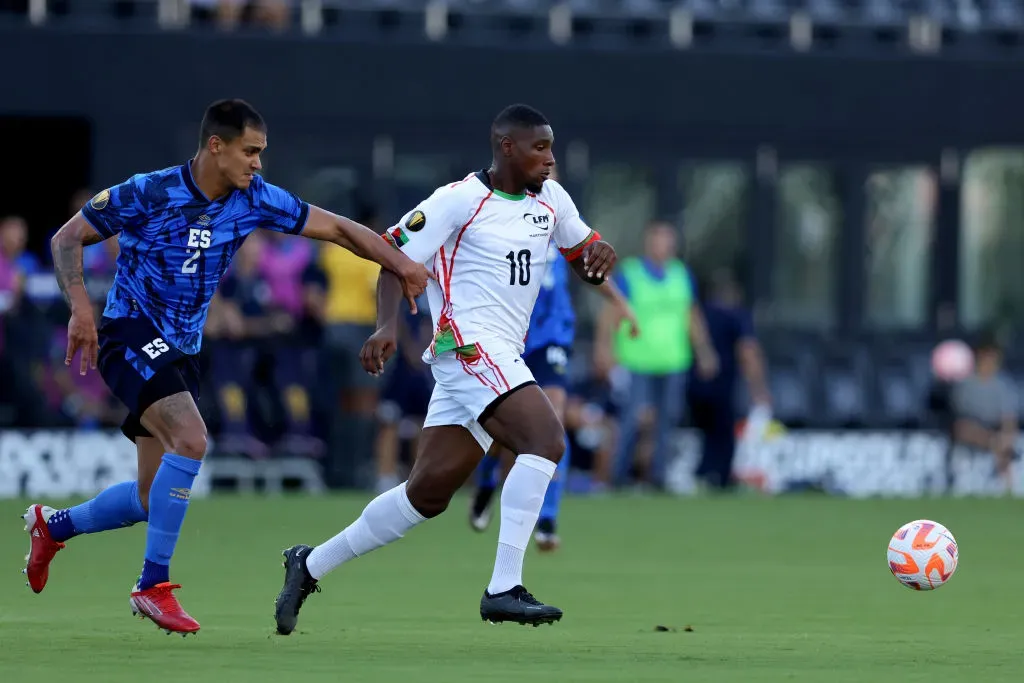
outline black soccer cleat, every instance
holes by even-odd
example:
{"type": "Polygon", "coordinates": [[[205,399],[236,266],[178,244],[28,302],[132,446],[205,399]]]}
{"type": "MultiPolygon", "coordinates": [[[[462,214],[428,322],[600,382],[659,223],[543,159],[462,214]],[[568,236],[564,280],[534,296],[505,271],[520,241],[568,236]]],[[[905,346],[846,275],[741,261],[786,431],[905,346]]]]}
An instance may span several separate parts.
{"type": "Polygon", "coordinates": [[[544,604],[534,598],[523,586],[519,585],[501,593],[491,595],[485,591],[480,604],[481,619],[495,624],[508,621],[525,625],[529,624],[536,627],[542,624],[552,624],[561,619],[563,614],[562,610],[556,607],[544,604]]]}
{"type": "Polygon", "coordinates": [[[312,550],[311,546],[301,545],[296,545],[282,552],[285,558],[283,565],[285,569],[284,586],[275,601],[275,617],[278,634],[287,635],[293,632],[297,625],[298,613],[309,594],[321,590],[316,579],[310,575],[306,566],[306,559],[312,550]]]}

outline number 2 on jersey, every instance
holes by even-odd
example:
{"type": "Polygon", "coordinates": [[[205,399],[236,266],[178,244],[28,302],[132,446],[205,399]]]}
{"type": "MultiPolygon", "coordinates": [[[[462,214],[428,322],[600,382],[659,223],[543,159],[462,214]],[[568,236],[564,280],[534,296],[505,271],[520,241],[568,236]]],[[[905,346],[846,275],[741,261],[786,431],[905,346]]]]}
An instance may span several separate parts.
{"type": "Polygon", "coordinates": [[[518,285],[525,286],[529,284],[531,277],[531,250],[525,249],[518,252],[510,251],[505,258],[510,262],[510,285],[515,285],[517,280],[517,270],[518,272],[518,285]]]}
{"type": "Polygon", "coordinates": [[[181,273],[186,274],[193,274],[197,272],[198,266],[196,262],[202,254],[202,249],[209,248],[211,243],[212,234],[210,230],[191,228],[189,234],[188,247],[190,248],[187,253],[191,252],[191,249],[195,249],[182,265],[181,273]]]}

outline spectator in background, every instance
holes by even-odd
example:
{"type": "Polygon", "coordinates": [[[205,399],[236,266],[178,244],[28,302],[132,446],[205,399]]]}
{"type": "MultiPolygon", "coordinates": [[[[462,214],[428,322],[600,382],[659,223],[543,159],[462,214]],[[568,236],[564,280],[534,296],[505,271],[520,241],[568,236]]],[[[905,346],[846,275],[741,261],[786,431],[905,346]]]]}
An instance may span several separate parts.
{"type": "Polygon", "coordinates": [[[47,418],[45,402],[37,387],[47,360],[47,336],[49,331],[37,310],[25,298],[26,277],[40,270],[39,260],[26,250],[28,227],[24,219],[15,216],[0,219],[0,403],[12,408],[15,415],[14,424],[22,426],[45,426],[47,418]]]}
{"type": "Polygon", "coordinates": [[[250,420],[249,398],[255,390],[254,374],[259,352],[259,342],[271,333],[288,329],[290,324],[281,316],[273,316],[268,308],[269,287],[258,272],[263,246],[263,235],[253,234],[243,243],[211,304],[206,331],[210,339],[211,367],[210,375],[221,417],[220,430],[216,444],[218,452],[263,459],[269,455],[267,444],[256,435],[250,420]]]}
{"type": "Polygon", "coordinates": [[[710,338],[719,361],[719,372],[709,380],[696,373],[689,376],[687,398],[693,423],[703,436],[702,459],[695,475],[713,488],[726,489],[733,487],[732,468],[736,445],[736,425],[737,419],[735,402],[738,376],[743,373],[754,409],[764,411],[770,409],[770,395],[766,379],[762,350],[754,334],[752,316],[742,305],[741,289],[730,271],[713,272],[708,289],[708,295],[702,309],[710,338]]]}
{"type": "MultiPolygon", "coordinates": [[[[344,449],[339,449],[328,474],[332,484],[362,485],[370,482],[361,480],[361,470],[372,462],[378,393],[377,379],[364,371],[358,358],[365,340],[374,333],[376,324],[376,286],[380,266],[333,245],[322,245],[319,264],[326,281],[324,320],[324,365],[330,405],[341,407],[339,418],[331,421],[336,430],[334,442],[344,444],[344,449]]],[[[366,206],[355,219],[380,233],[375,210],[366,206]]]]}
{"type": "Polygon", "coordinates": [[[407,311],[399,317],[399,328],[397,337],[398,351],[392,361],[391,368],[385,376],[381,399],[377,413],[380,424],[375,444],[377,472],[377,493],[389,490],[405,479],[399,475],[399,461],[403,443],[407,445],[406,451],[410,456],[416,452],[416,442],[426,415],[434,383],[433,376],[429,366],[422,362],[421,355],[430,344],[433,336],[433,325],[426,294],[417,299],[418,312],[414,314],[407,311]]]}
{"type": "Polygon", "coordinates": [[[0,249],[3,253],[3,257],[12,263],[22,278],[38,273],[41,269],[41,263],[37,256],[26,250],[28,239],[28,224],[24,219],[18,216],[10,216],[0,220],[0,249]]]}
{"type": "Polygon", "coordinates": [[[309,307],[306,278],[315,252],[312,241],[278,233],[270,233],[261,254],[259,272],[269,288],[268,304],[271,310],[286,313],[292,325],[288,330],[283,330],[274,338],[273,359],[273,384],[281,393],[287,418],[286,431],[280,445],[283,451],[297,455],[320,457],[323,453],[323,443],[313,435],[311,389],[316,380],[318,361],[316,347],[319,340],[315,324],[311,325],[308,319],[317,315],[317,303],[309,307]]]}
{"type": "Polygon", "coordinates": [[[284,436],[278,445],[291,454],[316,456],[320,454],[319,444],[311,435],[309,386],[315,374],[311,352],[304,357],[296,343],[297,315],[302,309],[302,273],[306,265],[301,251],[290,253],[292,245],[281,249],[264,235],[249,235],[239,250],[221,286],[210,313],[208,331],[211,337],[211,373],[222,417],[219,451],[259,458],[270,455],[266,440],[279,425],[270,423],[270,418],[277,418],[277,411],[253,409],[250,399],[259,396],[269,397],[271,403],[281,402],[284,409],[284,436]],[[272,281],[266,276],[264,268],[281,268],[272,281]]]}
{"type": "Polygon", "coordinates": [[[669,437],[680,416],[685,393],[685,377],[696,355],[697,369],[702,377],[711,377],[717,372],[718,360],[709,340],[704,319],[696,300],[696,293],[688,268],[676,256],[676,234],[672,224],[656,221],[647,226],[645,234],[645,257],[624,259],[616,270],[615,281],[635,311],[641,332],[639,337],[631,339],[626,322],[615,328],[619,316],[613,306],[606,306],[600,318],[595,356],[601,374],[607,375],[613,359],[629,372],[628,398],[622,409],[619,438],[614,465],[614,483],[620,486],[627,483],[634,457],[641,417],[646,405],[654,409],[654,448],[648,473],[649,484],[663,490],[670,447],[669,437]]]}
{"type": "Polygon", "coordinates": [[[954,385],[951,398],[953,417],[953,440],[955,444],[995,455],[995,471],[1006,486],[1010,486],[1010,470],[1017,434],[1018,412],[1018,398],[1014,386],[1002,373],[1002,350],[994,333],[987,332],[981,335],[974,347],[975,369],[972,374],[954,385]]]}
{"type": "MultiPolygon", "coordinates": [[[[61,426],[74,426],[80,429],[112,428],[119,427],[127,413],[127,409],[114,397],[98,372],[79,373],[74,365],[67,367],[64,362],[68,340],[68,330],[66,325],[58,325],[52,328],[48,351],[48,362],[42,364],[38,373],[38,383],[48,404],[48,413],[57,416],[62,422],[61,426]]],[[[105,305],[103,301],[94,302],[94,313],[96,321],[100,319],[105,305]]],[[[106,241],[116,243],[116,239],[106,241]]]]}
{"type": "Polygon", "coordinates": [[[189,0],[192,18],[201,23],[216,23],[220,28],[229,30],[235,28],[242,22],[266,26],[278,30],[286,29],[291,21],[292,0],[189,0]]]}

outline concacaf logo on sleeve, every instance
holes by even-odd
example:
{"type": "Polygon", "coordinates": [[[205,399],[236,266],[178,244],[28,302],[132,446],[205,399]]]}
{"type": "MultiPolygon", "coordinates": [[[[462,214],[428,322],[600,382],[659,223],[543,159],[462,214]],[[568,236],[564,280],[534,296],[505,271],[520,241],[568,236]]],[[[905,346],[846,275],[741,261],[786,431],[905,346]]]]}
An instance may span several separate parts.
{"type": "Polygon", "coordinates": [[[420,210],[415,210],[406,222],[406,228],[412,232],[418,232],[425,227],[426,221],[425,214],[420,210]]]}
{"type": "Polygon", "coordinates": [[[110,197],[110,193],[109,189],[104,189],[96,195],[90,200],[90,204],[93,209],[100,210],[104,209],[108,205],[110,197]]]}

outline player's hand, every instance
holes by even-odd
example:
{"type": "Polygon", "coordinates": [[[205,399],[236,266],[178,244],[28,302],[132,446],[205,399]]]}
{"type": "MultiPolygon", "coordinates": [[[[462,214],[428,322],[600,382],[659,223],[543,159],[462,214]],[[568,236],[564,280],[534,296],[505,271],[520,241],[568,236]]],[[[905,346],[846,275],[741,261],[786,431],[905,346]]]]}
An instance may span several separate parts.
{"type": "Polygon", "coordinates": [[[397,351],[397,337],[393,326],[386,326],[379,329],[367,339],[360,352],[360,361],[364,369],[373,376],[380,376],[388,359],[397,351]]]}
{"type": "Polygon", "coordinates": [[[614,249],[609,243],[602,241],[596,241],[585,247],[582,256],[584,266],[588,277],[592,279],[604,280],[609,275],[617,260],[617,255],[614,249]]]}
{"type": "Polygon", "coordinates": [[[425,291],[429,279],[435,279],[433,274],[423,264],[412,261],[403,255],[403,260],[396,270],[396,274],[401,281],[404,295],[409,304],[411,313],[416,314],[418,310],[415,299],[425,291]]]}
{"type": "Polygon", "coordinates": [[[632,308],[628,303],[624,302],[620,306],[619,312],[620,314],[620,322],[623,320],[627,321],[629,325],[629,336],[634,339],[640,337],[641,331],[639,323],[635,313],[632,308]]]}
{"type": "Polygon", "coordinates": [[[719,361],[717,355],[713,350],[708,352],[698,354],[696,359],[697,365],[697,372],[702,379],[708,380],[712,379],[718,374],[719,368],[719,361]]]}
{"type": "Polygon", "coordinates": [[[65,360],[65,365],[70,367],[76,353],[81,349],[80,374],[85,375],[90,367],[96,370],[98,351],[98,336],[94,318],[91,309],[84,312],[73,310],[68,326],[68,342],[65,360]]]}

